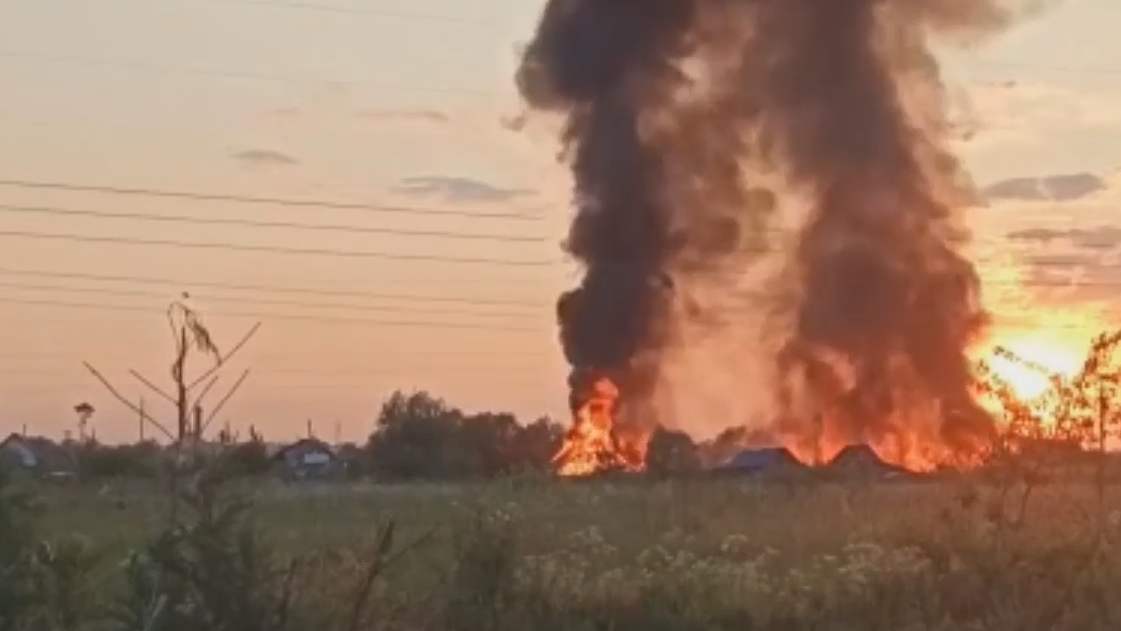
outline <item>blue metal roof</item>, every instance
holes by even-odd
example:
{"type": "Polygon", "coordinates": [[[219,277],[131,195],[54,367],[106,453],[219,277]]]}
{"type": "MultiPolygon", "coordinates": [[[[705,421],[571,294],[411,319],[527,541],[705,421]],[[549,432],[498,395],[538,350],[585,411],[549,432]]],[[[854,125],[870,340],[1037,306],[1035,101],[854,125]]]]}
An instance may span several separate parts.
{"type": "Polygon", "coordinates": [[[795,460],[788,449],[781,447],[750,449],[742,451],[733,457],[726,466],[730,468],[745,470],[760,470],[779,465],[789,464],[795,460]]]}

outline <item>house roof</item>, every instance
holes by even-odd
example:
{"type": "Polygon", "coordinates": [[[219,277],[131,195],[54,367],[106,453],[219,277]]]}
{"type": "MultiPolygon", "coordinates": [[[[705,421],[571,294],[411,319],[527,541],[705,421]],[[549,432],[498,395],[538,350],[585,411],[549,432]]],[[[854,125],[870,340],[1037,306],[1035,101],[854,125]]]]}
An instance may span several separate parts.
{"type": "Polygon", "coordinates": [[[284,458],[285,454],[293,450],[314,451],[320,451],[328,453],[332,459],[338,457],[333,448],[327,443],[318,439],[310,438],[304,438],[280,448],[271,456],[275,459],[279,459],[284,458]]]}
{"type": "Polygon", "coordinates": [[[831,469],[846,471],[873,472],[887,474],[905,472],[903,468],[893,465],[883,460],[872,447],[866,444],[855,444],[844,447],[826,466],[831,469]]]}
{"type": "Polygon", "coordinates": [[[725,465],[727,468],[752,471],[772,468],[779,466],[799,466],[799,462],[786,447],[773,447],[772,448],[746,449],[737,454],[725,465]]]}
{"type": "Polygon", "coordinates": [[[0,443],[0,449],[13,445],[17,445],[25,449],[33,455],[36,461],[36,467],[49,472],[64,472],[73,471],[76,467],[74,459],[68,450],[61,445],[45,437],[25,436],[13,433],[0,443]]]}

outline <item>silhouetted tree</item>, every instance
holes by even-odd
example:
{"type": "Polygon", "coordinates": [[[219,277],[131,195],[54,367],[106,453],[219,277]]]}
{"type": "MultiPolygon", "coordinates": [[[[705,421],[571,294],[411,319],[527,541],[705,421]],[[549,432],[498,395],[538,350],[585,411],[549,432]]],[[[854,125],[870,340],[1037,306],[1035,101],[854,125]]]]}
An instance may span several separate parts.
{"type": "Polygon", "coordinates": [[[543,472],[552,470],[552,459],[561,447],[566,429],[563,425],[554,421],[548,417],[541,417],[520,430],[515,437],[512,452],[514,470],[524,472],[543,472]]]}
{"type": "Polygon", "coordinates": [[[463,417],[462,412],[449,406],[443,400],[423,391],[406,394],[399,391],[392,394],[383,404],[378,417],[375,430],[368,443],[371,471],[377,476],[390,479],[438,479],[450,477],[447,463],[449,454],[455,449],[453,442],[454,430],[463,417]]]}
{"type": "Polygon", "coordinates": [[[647,470],[654,475],[665,476],[693,472],[699,469],[701,463],[696,444],[689,435],[681,431],[670,430],[659,428],[652,436],[649,443],[646,458],[647,470]]]}
{"type": "Polygon", "coordinates": [[[458,477],[495,477],[513,472],[515,461],[514,451],[516,438],[520,429],[516,418],[513,414],[488,412],[465,417],[452,430],[454,434],[450,456],[452,460],[451,472],[458,477]]]}
{"type": "Polygon", "coordinates": [[[408,394],[396,391],[383,403],[374,431],[367,445],[369,471],[382,479],[445,479],[490,478],[526,471],[549,470],[552,456],[558,449],[565,430],[545,418],[523,428],[513,414],[502,412],[485,412],[468,415],[424,391],[408,394]]]}

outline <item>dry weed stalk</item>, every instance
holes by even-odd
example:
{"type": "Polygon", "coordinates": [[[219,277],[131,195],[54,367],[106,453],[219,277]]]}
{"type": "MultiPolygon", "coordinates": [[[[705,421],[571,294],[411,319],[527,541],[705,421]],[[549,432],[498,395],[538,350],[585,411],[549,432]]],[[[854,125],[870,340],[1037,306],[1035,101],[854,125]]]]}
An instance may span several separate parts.
{"type": "Polygon", "coordinates": [[[204,401],[218,380],[220,370],[259,330],[260,322],[250,328],[227,354],[222,354],[199,313],[179,299],[170,303],[166,313],[167,322],[173,339],[175,352],[170,371],[173,386],[171,394],[137,371],[130,368],[129,373],[140,383],[175,408],[175,423],[161,422],[152,417],[144,408],[130,401],[100,372],[88,362],[83,362],[88,371],[121,403],[159,430],[170,441],[172,458],[168,480],[171,503],[169,519],[173,525],[177,523],[180,494],[180,473],[183,468],[198,469],[202,459],[201,448],[205,432],[215,417],[246,380],[249,370],[245,370],[204,418],[204,401]],[[190,380],[188,376],[189,359],[196,353],[211,358],[212,362],[201,374],[190,380]],[[205,383],[204,387],[196,393],[197,388],[205,383]]]}

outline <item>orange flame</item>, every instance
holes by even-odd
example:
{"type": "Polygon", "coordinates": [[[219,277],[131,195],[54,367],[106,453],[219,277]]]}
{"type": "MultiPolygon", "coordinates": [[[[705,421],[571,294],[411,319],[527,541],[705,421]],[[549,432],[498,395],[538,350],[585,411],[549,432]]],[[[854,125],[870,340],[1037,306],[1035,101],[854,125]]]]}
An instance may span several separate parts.
{"type": "Polygon", "coordinates": [[[566,435],[563,444],[552,460],[559,476],[585,476],[608,471],[640,471],[644,469],[646,442],[646,434],[624,432],[615,426],[614,410],[620,391],[610,379],[601,376],[592,386],[590,395],[574,415],[573,425],[566,435]]]}

